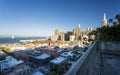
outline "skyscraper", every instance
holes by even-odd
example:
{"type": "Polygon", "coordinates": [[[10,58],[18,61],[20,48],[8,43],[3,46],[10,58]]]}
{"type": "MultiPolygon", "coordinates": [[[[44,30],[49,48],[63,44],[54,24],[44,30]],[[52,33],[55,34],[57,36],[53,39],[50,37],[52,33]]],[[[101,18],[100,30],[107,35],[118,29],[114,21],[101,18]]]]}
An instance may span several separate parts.
{"type": "Polygon", "coordinates": [[[106,14],[104,12],[104,18],[103,19],[102,26],[105,26],[106,28],[107,24],[106,14]]]}
{"type": "Polygon", "coordinates": [[[80,25],[79,23],[77,28],[75,28],[74,32],[75,30],[75,35],[77,41],[79,36],[80,36],[81,32],[81,30],[80,25]]]}
{"type": "Polygon", "coordinates": [[[64,32],[60,32],[60,39],[61,41],[65,41],[65,36],[64,32]]]}
{"type": "Polygon", "coordinates": [[[60,31],[57,29],[55,29],[55,35],[59,35],[60,31]]]}
{"type": "Polygon", "coordinates": [[[55,29],[54,34],[55,35],[51,36],[51,40],[53,41],[57,41],[59,38],[60,33],[59,29],[55,29]]]}
{"type": "Polygon", "coordinates": [[[71,39],[69,38],[71,34],[72,36],[73,34],[73,32],[69,31],[68,30],[65,34],[65,41],[69,41],[71,39]]]}

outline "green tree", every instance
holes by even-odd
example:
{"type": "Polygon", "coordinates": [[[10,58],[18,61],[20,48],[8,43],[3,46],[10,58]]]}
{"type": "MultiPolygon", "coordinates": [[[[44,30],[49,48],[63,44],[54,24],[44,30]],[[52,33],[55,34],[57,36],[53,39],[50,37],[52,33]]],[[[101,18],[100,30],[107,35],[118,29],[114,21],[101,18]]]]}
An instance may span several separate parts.
{"type": "Polygon", "coordinates": [[[109,19],[108,22],[111,24],[113,24],[113,19],[109,19]]]}
{"type": "Polygon", "coordinates": [[[120,21],[120,13],[116,15],[115,18],[116,19],[117,19],[119,23],[120,21]]]}

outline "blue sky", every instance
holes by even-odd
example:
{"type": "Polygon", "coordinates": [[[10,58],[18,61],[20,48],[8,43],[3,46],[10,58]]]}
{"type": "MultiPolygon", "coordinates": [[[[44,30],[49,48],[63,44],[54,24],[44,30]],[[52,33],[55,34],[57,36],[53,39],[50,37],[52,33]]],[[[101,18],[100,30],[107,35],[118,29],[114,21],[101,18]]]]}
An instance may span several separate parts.
{"type": "Polygon", "coordinates": [[[101,26],[102,25],[103,15],[104,11],[106,13],[107,19],[114,18],[116,14],[120,13],[120,0],[0,0],[0,35],[10,35],[29,36],[49,36],[54,34],[54,30],[57,28],[61,30],[61,31],[70,30],[74,29],[78,24],[82,24],[81,25],[82,30],[86,30],[88,26],[90,26],[94,28],[94,29],[101,26]]]}

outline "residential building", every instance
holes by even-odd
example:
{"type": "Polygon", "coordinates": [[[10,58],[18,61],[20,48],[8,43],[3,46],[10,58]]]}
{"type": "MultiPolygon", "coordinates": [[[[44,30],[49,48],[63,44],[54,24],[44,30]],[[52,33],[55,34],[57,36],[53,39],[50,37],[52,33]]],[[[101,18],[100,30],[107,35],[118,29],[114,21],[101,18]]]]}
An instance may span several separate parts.
{"type": "Polygon", "coordinates": [[[30,56],[30,58],[29,58],[31,62],[35,63],[37,66],[43,65],[47,63],[52,59],[53,59],[53,56],[49,54],[45,53],[35,56],[30,56]]]}
{"type": "Polygon", "coordinates": [[[56,70],[55,71],[57,71],[57,69],[63,68],[64,67],[65,69],[65,64],[67,64],[67,58],[63,57],[59,56],[61,57],[58,57],[50,61],[50,70],[52,71],[56,70]]]}

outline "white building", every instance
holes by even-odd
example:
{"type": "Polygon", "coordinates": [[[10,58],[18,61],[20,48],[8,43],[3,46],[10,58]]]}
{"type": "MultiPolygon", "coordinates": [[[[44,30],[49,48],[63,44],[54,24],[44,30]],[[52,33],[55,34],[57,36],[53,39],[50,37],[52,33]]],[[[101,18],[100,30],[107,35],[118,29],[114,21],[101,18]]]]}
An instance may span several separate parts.
{"type": "Polygon", "coordinates": [[[70,35],[69,38],[70,40],[68,41],[74,41],[75,39],[75,35],[70,35]]]}
{"type": "Polygon", "coordinates": [[[52,41],[57,41],[58,39],[58,35],[53,35],[51,38],[52,41]]]}
{"type": "Polygon", "coordinates": [[[25,61],[19,60],[18,60],[10,56],[8,56],[7,55],[6,60],[4,60],[0,61],[0,69],[3,70],[9,68],[10,68],[19,64],[23,63],[25,61]]]}
{"type": "Polygon", "coordinates": [[[66,58],[64,57],[60,57],[62,56],[58,57],[50,61],[51,63],[58,64],[62,63],[66,61],[66,58]]]}
{"type": "Polygon", "coordinates": [[[49,57],[51,57],[51,55],[46,53],[44,53],[40,55],[35,57],[37,59],[45,59],[49,57]]]}

